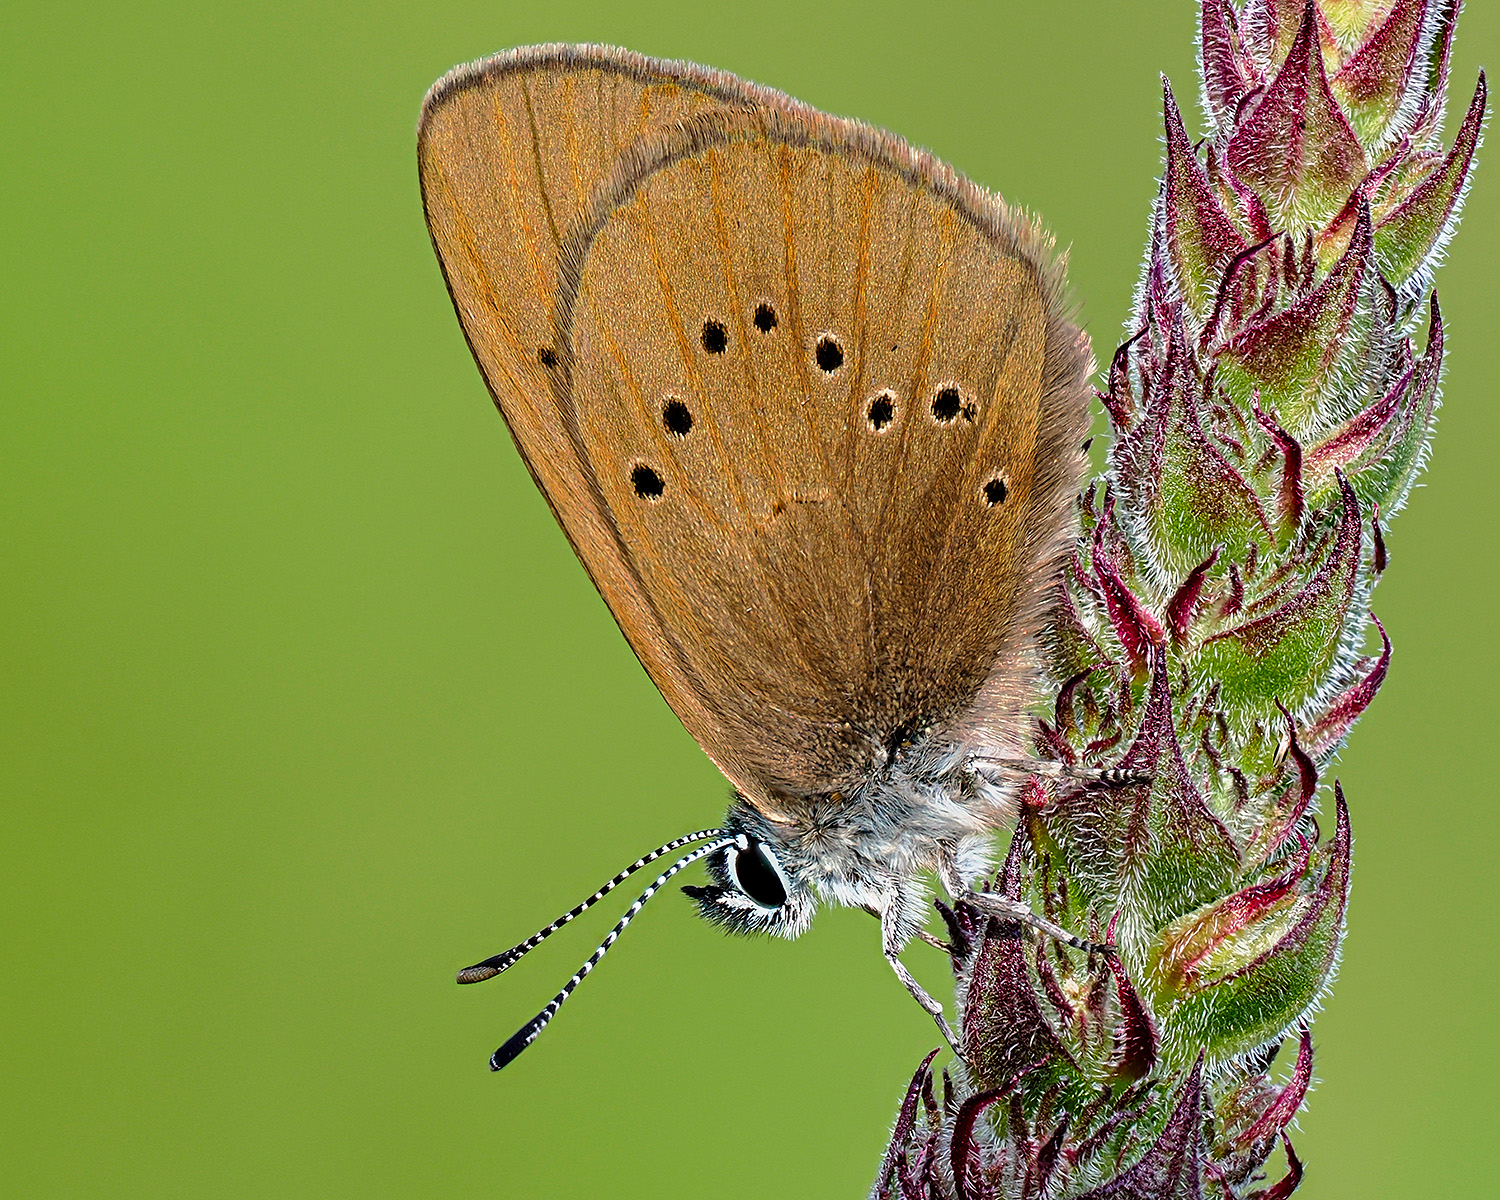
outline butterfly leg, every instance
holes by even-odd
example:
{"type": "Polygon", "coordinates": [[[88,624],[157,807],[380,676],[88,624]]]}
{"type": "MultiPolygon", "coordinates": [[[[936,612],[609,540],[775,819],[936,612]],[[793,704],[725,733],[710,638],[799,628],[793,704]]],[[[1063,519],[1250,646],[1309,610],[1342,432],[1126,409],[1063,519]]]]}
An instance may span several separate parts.
{"type": "Polygon", "coordinates": [[[963,878],[954,855],[950,849],[940,855],[938,861],[938,874],[944,886],[955,900],[966,903],[987,915],[1002,920],[1018,921],[1070,946],[1091,953],[1113,953],[1113,947],[1091,943],[1072,934],[1054,922],[1033,912],[1026,904],[992,892],[974,890],[963,878]]]}
{"type": "Polygon", "coordinates": [[[897,977],[920,1006],[933,1017],[944,1038],[956,1055],[963,1059],[963,1053],[956,1035],[947,1021],[942,1005],[923,988],[900,960],[898,955],[904,941],[896,915],[898,906],[892,903],[881,913],[882,944],[884,954],[897,977]]]}
{"type": "Polygon", "coordinates": [[[981,892],[969,891],[962,899],[988,916],[1003,920],[1023,923],[1057,940],[1088,953],[1114,954],[1114,947],[1089,942],[1072,934],[1054,922],[1033,912],[1025,903],[991,892],[981,892]]]}
{"type": "Polygon", "coordinates": [[[994,772],[1001,775],[1008,774],[1037,775],[1050,778],[1064,778],[1111,788],[1122,787],[1151,782],[1155,777],[1152,772],[1134,768],[1097,768],[1072,765],[1053,760],[1023,758],[987,758],[976,762],[975,766],[983,772],[994,772]]]}

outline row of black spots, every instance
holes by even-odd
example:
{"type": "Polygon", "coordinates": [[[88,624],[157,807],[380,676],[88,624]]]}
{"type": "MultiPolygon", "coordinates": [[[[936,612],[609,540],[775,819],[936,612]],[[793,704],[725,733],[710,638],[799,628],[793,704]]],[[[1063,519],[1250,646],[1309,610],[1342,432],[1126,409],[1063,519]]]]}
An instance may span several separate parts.
{"type": "MultiPolygon", "coordinates": [[[[668,397],[662,406],[662,423],[666,431],[675,439],[683,439],[690,433],[695,423],[691,411],[683,401],[676,397],[668,397]]],[[[645,463],[637,463],[632,467],[630,476],[632,487],[638,498],[651,502],[659,501],[665,493],[665,482],[659,472],[645,463]]]]}
{"type": "MultiPolygon", "coordinates": [[[[818,339],[814,348],[814,361],[825,374],[832,374],[840,369],[844,362],[844,352],[837,336],[832,333],[823,333],[818,339]]],[[[712,317],[703,322],[700,334],[701,344],[706,352],[717,355],[725,353],[728,346],[728,332],[723,322],[712,317]]],[[[770,334],[779,326],[778,318],[773,306],[766,302],[760,302],[757,307],[752,319],[754,327],[762,334],[770,334]]]]}
{"type": "MultiPolygon", "coordinates": [[[[965,401],[957,385],[949,383],[939,387],[932,402],[931,413],[938,423],[948,425],[961,418],[971,423],[975,418],[977,409],[973,401],[965,401]]],[[[833,332],[825,332],[819,336],[813,351],[814,362],[825,375],[833,375],[845,364],[845,354],[839,339],[833,332]]],[[[727,349],[729,333],[722,322],[711,318],[702,325],[701,340],[705,350],[712,354],[723,354],[727,349]]],[[[777,318],[774,310],[767,302],[758,304],[753,320],[757,329],[768,334],[777,327],[777,318]]],[[[878,431],[890,423],[891,414],[880,420],[873,411],[869,415],[870,424],[878,431]]],[[[872,405],[879,403],[879,397],[872,405]]]]}
{"type": "MultiPolygon", "coordinates": [[[[939,425],[951,425],[960,418],[972,423],[978,410],[972,401],[965,401],[959,389],[953,385],[943,385],[936,392],[930,407],[933,418],[939,425]]],[[[894,422],[896,415],[895,395],[886,389],[878,393],[870,400],[866,412],[866,421],[872,432],[879,433],[884,431],[894,422]]]]}
{"type": "MultiPolygon", "coordinates": [[[[704,350],[711,355],[722,355],[727,351],[729,338],[727,327],[721,320],[710,318],[703,322],[700,333],[700,340],[704,350]]],[[[755,326],[763,333],[768,333],[776,327],[776,317],[773,309],[764,303],[759,306],[754,317],[755,326]]]]}
{"type": "MultiPolygon", "coordinates": [[[[691,411],[680,398],[668,396],[662,407],[662,421],[664,429],[673,437],[680,440],[687,437],[695,425],[691,411]]],[[[633,490],[638,498],[651,502],[659,501],[665,493],[665,483],[659,472],[645,463],[637,463],[632,467],[630,477],[633,490]]]]}
{"type": "MultiPolygon", "coordinates": [[[[669,396],[662,406],[662,423],[665,430],[675,438],[684,439],[691,432],[695,424],[692,412],[680,398],[669,396]]],[[[933,401],[932,409],[934,417],[942,424],[950,424],[961,415],[968,420],[973,421],[974,408],[973,404],[963,405],[956,388],[942,388],[933,401]]],[[[871,432],[882,433],[894,423],[896,416],[896,397],[890,390],[883,390],[870,399],[866,412],[866,420],[871,432]]]]}
{"type": "MultiPolygon", "coordinates": [[[[704,349],[710,354],[723,354],[727,348],[728,340],[727,329],[721,321],[710,318],[704,321],[701,332],[701,339],[704,349]]],[[[778,327],[778,318],[773,306],[766,302],[761,302],[757,306],[752,319],[755,328],[762,334],[769,334],[778,327]]]]}
{"type": "MultiPolygon", "coordinates": [[[[660,501],[665,491],[665,481],[655,469],[645,463],[637,463],[631,470],[632,487],[637,497],[648,502],[660,501]]],[[[1003,474],[995,474],[981,486],[981,494],[985,503],[991,508],[999,506],[1007,499],[1009,488],[1003,474]]]]}

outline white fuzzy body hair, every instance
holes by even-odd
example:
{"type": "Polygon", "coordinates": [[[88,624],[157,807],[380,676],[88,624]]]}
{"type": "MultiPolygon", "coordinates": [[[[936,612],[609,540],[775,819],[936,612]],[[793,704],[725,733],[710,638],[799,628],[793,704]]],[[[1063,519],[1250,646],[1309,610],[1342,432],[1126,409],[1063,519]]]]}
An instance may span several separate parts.
{"type": "Polygon", "coordinates": [[[851,794],[811,799],[796,819],[772,822],[744,802],[731,811],[731,823],[741,825],[773,851],[792,884],[792,897],[781,920],[766,924],[766,931],[795,938],[809,927],[817,899],[881,914],[903,946],[924,926],[932,892],[923,876],[935,872],[950,890],[956,880],[967,886],[993,868],[992,830],[1004,827],[1016,813],[1015,784],[997,781],[973,767],[977,759],[993,757],[971,748],[926,740],[897,751],[851,794]]]}

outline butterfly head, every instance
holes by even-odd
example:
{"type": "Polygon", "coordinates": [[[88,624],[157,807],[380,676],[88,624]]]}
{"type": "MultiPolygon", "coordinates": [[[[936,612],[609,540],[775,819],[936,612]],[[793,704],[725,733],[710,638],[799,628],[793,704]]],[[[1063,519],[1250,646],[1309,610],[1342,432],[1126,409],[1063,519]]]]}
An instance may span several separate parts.
{"type": "Polygon", "coordinates": [[[681,889],[695,901],[702,916],[732,932],[747,934],[761,933],[794,938],[807,930],[817,904],[791,837],[779,826],[742,800],[732,806],[724,824],[724,834],[734,840],[706,860],[711,883],[707,886],[687,886],[681,889]]]}

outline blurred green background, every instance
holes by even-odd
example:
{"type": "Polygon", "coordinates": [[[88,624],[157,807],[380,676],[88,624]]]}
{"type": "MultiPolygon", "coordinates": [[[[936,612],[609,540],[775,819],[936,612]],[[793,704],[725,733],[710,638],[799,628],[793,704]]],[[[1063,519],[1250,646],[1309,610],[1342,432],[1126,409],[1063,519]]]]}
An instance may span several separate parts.
{"type": "MultiPolygon", "coordinates": [[[[0,1190],[14,1197],[863,1195],[904,1082],[935,1036],[880,959],[874,922],[832,911],[798,944],[728,942],[673,892],[654,906],[537,1047],[498,1077],[484,1059],[586,956],[614,911],[560,936],[504,981],[459,990],[451,970],[519,940],[650,844],[718,820],[727,788],[651,688],[533,488],[466,352],[420,218],[412,131],[424,89],[452,64],[526,41],[589,39],[713,64],[895,130],[1043,215],[1072,252],[1072,279],[1102,356],[1114,347],[1136,275],[1159,156],[1158,71],[1193,96],[1193,0],[964,4],[501,3],[9,5],[0,20],[4,244],[0,376],[0,787],[0,1190]]],[[[1340,983],[1317,1026],[1320,1084],[1299,1137],[1310,1197],[1492,1196],[1496,1171],[1497,771],[1489,692],[1496,675],[1496,403],[1500,174],[1486,161],[1440,284],[1453,354],[1433,471],[1389,536],[1393,561],[1376,601],[1398,650],[1391,677],[1340,765],[1359,839],[1351,927],[1340,983]]],[[[1480,63],[1500,60],[1500,7],[1483,0],[1460,26],[1454,92],[1465,101],[1480,63]]],[[[907,957],[935,989],[944,965],[919,947],[907,957]]]]}

